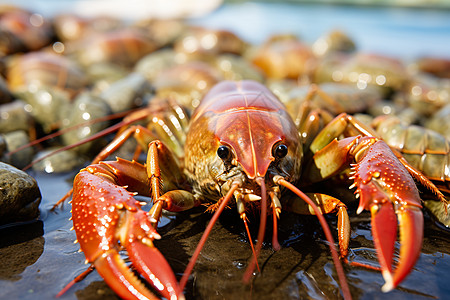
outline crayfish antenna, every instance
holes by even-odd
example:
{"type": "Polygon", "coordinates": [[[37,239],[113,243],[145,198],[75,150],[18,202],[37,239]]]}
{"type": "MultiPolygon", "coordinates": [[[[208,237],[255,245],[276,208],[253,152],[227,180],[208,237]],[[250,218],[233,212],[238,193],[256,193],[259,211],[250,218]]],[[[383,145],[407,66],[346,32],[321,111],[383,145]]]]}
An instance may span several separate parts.
{"type": "Polygon", "coordinates": [[[81,281],[95,269],[94,265],[90,265],[88,268],[66,285],[55,297],[58,298],[62,296],[64,294],[76,283],[81,281]]]}
{"type": "Polygon", "coordinates": [[[214,225],[225,208],[227,206],[235,191],[241,184],[240,182],[234,182],[231,187],[227,194],[222,198],[220,204],[218,208],[215,212],[203,234],[190,260],[180,281],[180,290],[183,291],[197,259],[214,225]]]}
{"type": "Polygon", "coordinates": [[[34,146],[51,139],[57,137],[81,127],[89,125],[96,124],[101,122],[108,121],[123,117],[132,112],[136,111],[136,109],[132,110],[109,115],[102,117],[97,118],[78,124],[59,130],[51,134],[49,134],[41,138],[31,141],[31,142],[21,146],[14,150],[7,153],[8,156],[12,155],[24,149],[34,146]]]}
{"type": "Polygon", "coordinates": [[[255,180],[261,187],[261,211],[260,224],[258,234],[257,242],[253,256],[251,261],[244,274],[243,279],[244,282],[247,283],[249,282],[254,270],[257,263],[257,259],[259,256],[264,238],[265,228],[266,230],[267,212],[267,202],[266,187],[263,178],[260,177],[255,180]]]}
{"type": "Polygon", "coordinates": [[[126,124],[122,123],[124,122],[120,122],[116,124],[85,139],[73,144],[62,147],[43,156],[39,158],[34,160],[29,164],[23,168],[23,170],[27,170],[35,164],[51,156],[64,151],[69,150],[89,142],[104,136],[119,129],[126,124]]]}
{"type": "Polygon", "coordinates": [[[278,221],[279,215],[281,211],[281,205],[279,204],[279,200],[278,198],[272,190],[270,193],[269,191],[269,195],[272,201],[272,205],[273,225],[272,246],[272,248],[276,251],[280,250],[281,249],[281,245],[279,244],[278,237],[278,221]]]}
{"type": "Polygon", "coordinates": [[[58,203],[55,203],[51,209],[51,211],[53,211],[61,204],[65,202],[68,198],[72,196],[73,192],[73,188],[71,188],[61,199],[56,202],[58,203]]]}
{"type": "Polygon", "coordinates": [[[341,286],[342,292],[344,299],[352,299],[352,298],[344,272],[341,262],[338,255],[330,229],[321,211],[311,199],[305,194],[292,184],[280,176],[274,176],[274,182],[279,185],[283,186],[287,188],[293,192],[308,204],[312,207],[322,227],[329,245],[332,257],[339,280],[341,286]]]}
{"type": "MultiPolygon", "coordinates": [[[[248,237],[251,247],[253,255],[256,256],[256,254],[253,241],[248,225],[247,218],[245,213],[241,214],[241,216],[243,220],[248,237]]],[[[261,272],[258,262],[256,262],[256,266],[259,272],[261,272]]]]}
{"type": "MultiPolygon", "coordinates": [[[[64,151],[69,150],[104,136],[110,133],[117,131],[122,127],[143,119],[147,118],[146,109],[138,109],[131,112],[135,112],[134,116],[126,120],[125,119],[112,126],[109,127],[91,136],[76,143],[62,147],[37,159],[33,160],[30,164],[24,167],[23,170],[27,170],[35,164],[51,156],[64,151]]],[[[65,129],[53,134],[48,137],[44,137],[38,140],[34,141],[15,150],[6,155],[10,155],[23,149],[24,148],[32,146],[44,141],[50,138],[58,136],[66,132],[77,128],[78,127],[87,125],[84,122],[83,124],[75,125],[69,128],[65,129]]],[[[100,120],[98,122],[102,121],[107,118],[111,119],[118,118],[124,115],[126,113],[120,113],[108,116],[102,118],[97,118],[100,120]]],[[[94,124],[97,120],[97,119],[90,121],[94,124]]],[[[130,114],[130,111],[126,112],[130,114]]]]}

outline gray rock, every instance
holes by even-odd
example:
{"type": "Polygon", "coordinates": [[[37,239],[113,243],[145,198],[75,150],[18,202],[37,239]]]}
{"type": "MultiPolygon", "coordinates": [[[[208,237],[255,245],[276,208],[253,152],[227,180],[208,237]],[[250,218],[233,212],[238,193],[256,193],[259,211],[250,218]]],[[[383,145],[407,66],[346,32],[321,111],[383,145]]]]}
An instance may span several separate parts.
{"type": "MultiPolygon", "coordinates": [[[[90,123],[90,122],[102,117],[108,116],[111,112],[111,111],[107,103],[101,98],[88,91],[79,94],[75,99],[72,105],[62,112],[63,118],[63,125],[62,129],[66,129],[76,125],[80,125],[83,124],[83,126],[70,130],[61,136],[65,145],[71,145],[84,140],[109,126],[109,122],[98,122],[90,123]]],[[[79,153],[84,154],[91,152],[96,153],[102,148],[99,140],[98,140],[84,144],[74,149],[79,153]]]]}
{"type": "Polygon", "coordinates": [[[450,229],[450,204],[447,204],[447,211],[446,209],[445,204],[439,201],[429,200],[425,200],[424,203],[425,206],[436,220],[446,227],[450,229]]]}
{"type": "Polygon", "coordinates": [[[45,157],[44,159],[40,161],[33,164],[32,169],[37,172],[54,173],[59,173],[68,172],[72,171],[77,168],[80,169],[82,165],[86,160],[79,156],[77,152],[72,150],[67,150],[56,153],[53,152],[62,149],[59,147],[51,147],[38,153],[35,158],[36,160],[45,157]],[[50,154],[53,155],[46,156],[50,154]]]}
{"type": "Polygon", "coordinates": [[[32,123],[32,118],[30,114],[26,109],[28,104],[21,100],[16,100],[16,101],[1,105],[0,106],[0,133],[5,133],[14,131],[19,130],[29,131],[30,127],[32,123]]]}
{"type": "MultiPolygon", "coordinates": [[[[26,131],[21,130],[17,130],[3,134],[2,134],[0,139],[3,140],[6,146],[6,152],[10,152],[15,150],[24,145],[28,144],[30,141],[26,131]]],[[[32,147],[28,147],[11,155],[5,155],[2,157],[0,157],[0,160],[12,165],[18,168],[23,168],[32,162],[34,151],[32,147]]],[[[0,143],[2,145],[2,140],[0,143]]],[[[0,149],[2,147],[0,144],[0,149]]]]}
{"type": "Polygon", "coordinates": [[[3,161],[3,155],[6,154],[7,150],[7,146],[5,138],[1,135],[0,136],[0,161],[3,161]]]}
{"type": "Polygon", "coordinates": [[[39,205],[41,201],[41,194],[39,188],[35,179],[30,176],[26,173],[8,164],[0,162],[0,225],[9,223],[32,220],[39,216],[39,205]]]}
{"type": "Polygon", "coordinates": [[[150,84],[142,74],[136,73],[130,73],[128,76],[113,83],[108,88],[103,91],[100,95],[110,107],[113,113],[125,111],[139,106],[152,94],[153,90],[150,84]]]}

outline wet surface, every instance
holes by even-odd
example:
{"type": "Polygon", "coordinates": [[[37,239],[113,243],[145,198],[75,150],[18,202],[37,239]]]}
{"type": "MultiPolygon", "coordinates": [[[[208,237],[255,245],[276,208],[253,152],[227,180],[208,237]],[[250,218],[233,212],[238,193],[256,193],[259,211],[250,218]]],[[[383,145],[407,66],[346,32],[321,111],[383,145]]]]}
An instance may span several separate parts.
{"type": "MultiPolygon", "coordinates": [[[[220,218],[204,248],[185,291],[188,299],[309,299],[332,299],[341,298],[334,266],[320,225],[314,217],[297,216],[289,213],[283,213],[279,224],[282,249],[275,253],[266,242],[259,260],[261,274],[254,276],[249,285],[242,284],[242,276],[251,257],[251,251],[242,223],[233,210],[228,210],[220,218]]],[[[70,204],[66,204],[54,212],[50,211],[51,207],[69,188],[73,174],[59,175],[31,174],[37,177],[43,196],[40,220],[13,227],[3,227],[0,231],[0,286],[4,299],[51,299],[72,279],[86,269],[83,253],[78,252],[78,244],[74,244],[75,232],[71,231],[70,204]]],[[[425,238],[421,255],[413,271],[397,289],[385,295],[380,289],[384,282],[380,273],[362,268],[344,266],[352,294],[355,299],[379,299],[387,297],[398,299],[445,299],[450,293],[447,271],[450,267],[450,232],[437,228],[427,217],[425,225],[425,238]]],[[[201,208],[188,213],[165,218],[159,231],[164,238],[155,243],[165,256],[179,279],[210,218],[201,208]]],[[[370,231],[370,216],[366,213],[351,218],[352,236],[350,247],[350,260],[378,265],[370,231]]],[[[72,288],[60,299],[115,299],[115,295],[95,271],[72,288]]],[[[254,219],[251,224],[253,232],[257,232],[258,220],[254,219]]],[[[330,225],[335,226],[335,218],[331,215],[328,219],[330,225]]],[[[268,235],[270,239],[271,226],[269,221],[268,235]]]]}

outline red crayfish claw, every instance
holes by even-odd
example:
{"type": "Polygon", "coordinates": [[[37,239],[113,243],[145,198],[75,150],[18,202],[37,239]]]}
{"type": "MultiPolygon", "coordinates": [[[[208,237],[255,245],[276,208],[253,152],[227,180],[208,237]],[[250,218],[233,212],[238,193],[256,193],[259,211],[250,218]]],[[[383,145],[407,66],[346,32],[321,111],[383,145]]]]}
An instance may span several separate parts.
{"type": "Polygon", "coordinates": [[[364,209],[370,210],[371,214],[372,232],[382,273],[386,283],[382,288],[383,292],[388,292],[397,286],[411,271],[419,256],[422,245],[424,224],[420,197],[415,183],[406,169],[399,161],[386,143],[375,138],[367,137],[362,138],[354,151],[356,164],[352,165],[352,178],[357,188],[355,194],[359,195],[360,201],[357,212],[360,213],[364,209]],[[399,227],[400,243],[400,259],[394,271],[392,266],[395,242],[397,238],[397,227],[399,227]]]}
{"type": "Polygon", "coordinates": [[[153,240],[161,238],[153,227],[149,213],[140,209],[142,204],[133,198],[134,193],[117,184],[117,180],[107,164],[90,165],[79,173],[74,180],[74,195],[72,203],[72,217],[79,244],[86,257],[86,262],[91,263],[109,286],[123,299],[161,299],[146,287],[120,256],[119,250],[124,248],[127,252],[133,267],[150,283],[159,295],[171,300],[183,298],[181,290],[173,272],[165,258],[153,244],[153,240]]]}

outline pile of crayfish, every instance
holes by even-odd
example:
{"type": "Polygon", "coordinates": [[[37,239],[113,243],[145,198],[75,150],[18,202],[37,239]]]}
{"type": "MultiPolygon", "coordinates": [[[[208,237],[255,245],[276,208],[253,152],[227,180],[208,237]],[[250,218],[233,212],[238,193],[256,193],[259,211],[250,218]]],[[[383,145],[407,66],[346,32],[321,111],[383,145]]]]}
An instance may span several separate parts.
{"type": "MultiPolygon", "coordinates": [[[[271,218],[271,248],[279,251],[278,223],[285,210],[300,215],[316,215],[323,228],[344,298],[352,298],[341,262],[361,267],[347,258],[351,234],[347,199],[337,199],[319,183],[347,184],[359,202],[355,213],[370,210],[373,239],[385,284],[380,288],[386,293],[396,288],[410,273],[420,254],[424,232],[423,201],[432,199],[437,218],[443,223],[447,221],[449,140],[436,130],[417,125],[421,118],[441,117],[448,103],[448,61],[426,59],[416,62],[414,73],[397,60],[381,56],[356,53],[356,45],[344,33],[334,32],[310,46],[293,35],[274,35],[262,45],[250,45],[231,32],[196,27],[173,20],[150,20],[126,26],[116,19],[88,19],[71,15],[59,16],[51,20],[18,8],[4,8],[0,13],[1,33],[9,40],[0,50],[4,64],[0,83],[3,105],[16,108],[19,98],[28,123],[37,124],[32,136],[49,134],[67,144],[50,154],[82,147],[82,155],[92,155],[91,163],[79,171],[66,198],[71,196],[73,226],[81,249],[91,267],[60,292],[67,292],[73,283],[95,269],[119,296],[127,299],[184,298],[183,292],[215,222],[227,207],[236,208],[253,253],[242,276],[246,284],[262,269],[258,260],[267,232],[267,218],[271,218]],[[154,240],[165,239],[158,232],[158,225],[164,213],[185,211],[204,205],[212,217],[179,282],[164,256],[154,245],[154,240]],[[323,214],[337,214],[337,251],[332,232],[323,214]],[[135,141],[130,158],[109,159],[131,141],[135,141]],[[248,223],[257,210],[259,228],[255,237],[248,223]],[[152,205],[148,212],[141,208],[148,203],[136,200],[135,195],[150,197],[152,205]],[[400,235],[399,259],[396,264],[395,242],[400,235]],[[101,121],[118,120],[111,126],[98,126],[101,121]],[[121,250],[125,250],[132,267],[122,258],[121,250]],[[57,112],[42,118],[43,109],[57,112]],[[76,131],[76,142],[67,136],[76,131]],[[13,26],[14,22],[22,24],[21,30],[13,26]],[[124,104],[117,98],[131,98],[124,104]],[[94,143],[104,137],[105,143],[94,143]]],[[[25,147],[27,143],[6,156],[11,157],[25,147]]],[[[45,136],[31,144],[48,140],[45,136]]]]}

